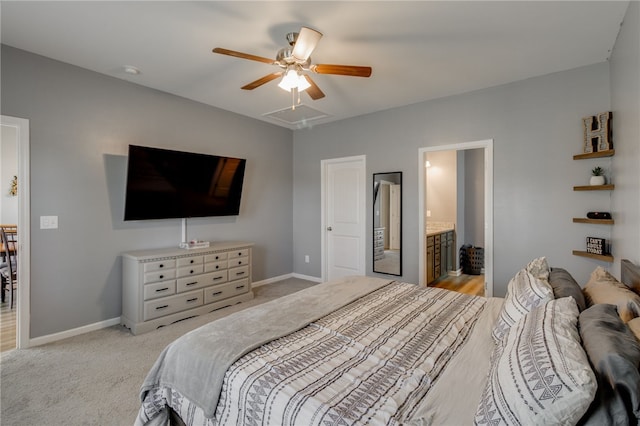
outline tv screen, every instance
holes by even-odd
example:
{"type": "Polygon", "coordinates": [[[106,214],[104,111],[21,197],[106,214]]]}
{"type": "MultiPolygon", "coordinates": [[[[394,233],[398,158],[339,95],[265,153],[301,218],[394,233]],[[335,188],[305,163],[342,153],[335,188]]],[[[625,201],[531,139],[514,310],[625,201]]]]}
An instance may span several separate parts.
{"type": "Polygon", "coordinates": [[[239,215],[240,204],[246,160],[235,158],[130,145],[129,150],[124,217],[124,221],[135,220],[239,215]]]}

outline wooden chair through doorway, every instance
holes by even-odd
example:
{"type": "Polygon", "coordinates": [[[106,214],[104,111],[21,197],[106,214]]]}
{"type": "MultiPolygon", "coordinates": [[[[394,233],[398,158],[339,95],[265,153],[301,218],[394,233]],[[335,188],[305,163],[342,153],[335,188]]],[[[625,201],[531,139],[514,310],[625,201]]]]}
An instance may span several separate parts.
{"type": "Polygon", "coordinates": [[[0,275],[2,282],[2,301],[5,301],[5,294],[9,293],[10,308],[13,309],[15,303],[15,299],[18,282],[17,269],[17,227],[13,226],[8,226],[2,225],[0,228],[0,248],[2,252],[2,259],[0,259],[0,275]]]}

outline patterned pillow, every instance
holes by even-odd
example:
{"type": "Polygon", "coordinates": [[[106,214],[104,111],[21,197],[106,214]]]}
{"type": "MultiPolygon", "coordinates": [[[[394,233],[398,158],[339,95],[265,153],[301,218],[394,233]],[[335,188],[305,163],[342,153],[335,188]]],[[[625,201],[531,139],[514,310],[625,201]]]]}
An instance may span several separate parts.
{"type": "Polygon", "coordinates": [[[510,327],[514,324],[522,317],[534,308],[554,299],[553,288],[545,281],[539,280],[525,269],[523,269],[516,274],[509,283],[503,306],[492,332],[492,335],[496,343],[499,343],[510,327]]]}
{"type": "Polygon", "coordinates": [[[540,425],[563,424],[575,424],[585,413],[594,397],[597,385],[584,350],[581,345],[577,328],[578,310],[573,298],[568,297],[554,300],[531,311],[510,328],[501,345],[496,345],[486,385],[476,412],[474,425],[510,425],[533,424],[540,425]]]}
{"type": "Polygon", "coordinates": [[[550,268],[547,262],[546,257],[539,257],[529,262],[525,268],[525,269],[535,277],[540,280],[547,281],[549,280],[550,272],[550,268]]]}
{"type": "Polygon", "coordinates": [[[640,296],[620,282],[602,267],[597,267],[592,273],[589,281],[585,286],[583,290],[588,306],[601,303],[616,305],[621,318],[625,323],[636,317],[640,316],[640,296]]]}

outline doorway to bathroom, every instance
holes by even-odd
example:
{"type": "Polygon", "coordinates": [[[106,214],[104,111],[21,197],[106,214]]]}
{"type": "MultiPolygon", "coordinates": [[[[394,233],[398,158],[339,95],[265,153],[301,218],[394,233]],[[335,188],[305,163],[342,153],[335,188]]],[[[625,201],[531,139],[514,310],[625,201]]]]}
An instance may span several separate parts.
{"type": "Polygon", "coordinates": [[[422,286],[437,286],[490,297],[493,293],[493,139],[424,148],[419,149],[419,226],[420,230],[419,247],[419,281],[422,286]]]}

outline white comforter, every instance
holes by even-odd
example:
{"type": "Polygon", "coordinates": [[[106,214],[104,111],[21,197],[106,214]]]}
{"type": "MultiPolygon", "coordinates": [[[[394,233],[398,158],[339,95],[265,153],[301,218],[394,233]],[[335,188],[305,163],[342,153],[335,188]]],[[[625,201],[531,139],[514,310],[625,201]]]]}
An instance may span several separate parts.
{"type": "Polygon", "coordinates": [[[471,424],[488,369],[493,342],[490,336],[491,328],[502,303],[502,299],[485,299],[437,289],[426,289],[410,284],[394,282],[326,316],[287,336],[275,340],[243,356],[227,371],[214,418],[205,418],[204,411],[181,395],[179,389],[159,388],[147,395],[138,419],[144,418],[166,404],[172,407],[188,425],[249,424],[279,425],[386,424],[412,423],[417,424],[471,424]]]}

